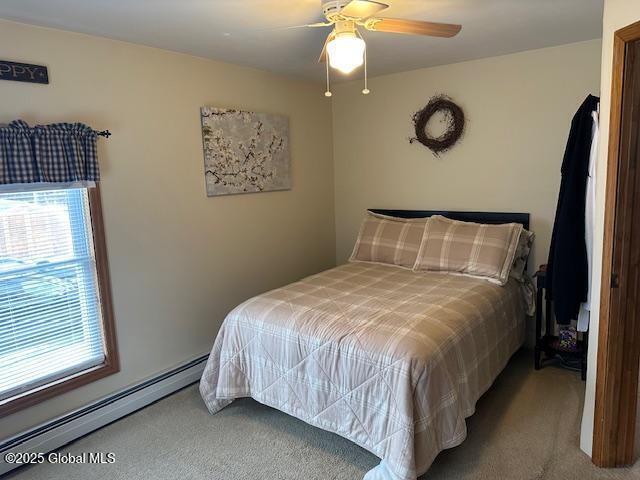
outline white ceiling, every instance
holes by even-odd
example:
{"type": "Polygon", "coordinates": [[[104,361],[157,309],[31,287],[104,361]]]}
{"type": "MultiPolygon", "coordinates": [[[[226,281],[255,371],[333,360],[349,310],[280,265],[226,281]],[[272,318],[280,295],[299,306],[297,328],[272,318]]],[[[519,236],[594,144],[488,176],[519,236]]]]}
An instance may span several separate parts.
{"type": "MultiPolygon", "coordinates": [[[[319,0],[6,0],[0,2],[0,18],[102,36],[317,80],[323,80],[323,67],[316,62],[328,29],[282,29],[278,28],[323,20],[319,0]]],[[[363,33],[368,45],[370,75],[378,75],[597,38],[601,36],[603,0],[387,0],[391,7],[385,12],[385,16],[463,24],[463,29],[456,38],[446,39],[371,32],[363,33]]]]}

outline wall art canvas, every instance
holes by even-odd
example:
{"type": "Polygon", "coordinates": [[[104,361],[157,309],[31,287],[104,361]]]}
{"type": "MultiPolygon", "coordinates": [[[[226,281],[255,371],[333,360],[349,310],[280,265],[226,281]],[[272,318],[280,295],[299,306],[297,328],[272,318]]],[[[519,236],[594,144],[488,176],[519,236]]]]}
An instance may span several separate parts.
{"type": "Polygon", "coordinates": [[[270,191],[291,189],[291,184],[289,148],[289,124],[286,116],[211,107],[202,107],[201,112],[206,190],[208,196],[270,191]]]}

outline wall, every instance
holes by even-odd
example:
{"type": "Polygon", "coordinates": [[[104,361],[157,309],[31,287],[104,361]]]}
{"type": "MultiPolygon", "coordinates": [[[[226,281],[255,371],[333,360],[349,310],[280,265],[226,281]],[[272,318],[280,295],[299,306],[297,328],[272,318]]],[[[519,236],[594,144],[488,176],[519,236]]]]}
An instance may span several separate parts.
{"type": "Polygon", "coordinates": [[[588,93],[598,93],[601,43],[598,39],[574,44],[378,77],[370,80],[371,95],[360,95],[361,81],[340,84],[334,88],[333,120],[337,251],[338,262],[346,259],[354,243],[361,218],[366,208],[446,209],[531,212],[531,227],[537,236],[531,267],[546,263],[560,182],[560,167],[572,116],[588,93]],[[438,158],[419,143],[409,144],[408,139],[413,134],[411,117],[433,94],[448,93],[464,110],[468,120],[465,136],[452,150],[438,158]]]}
{"type": "MultiPolygon", "coordinates": [[[[594,238],[594,263],[592,285],[592,312],[598,312],[600,307],[600,295],[602,264],[606,174],[609,130],[613,50],[613,36],[615,31],[628,25],[640,20],[640,2],[628,0],[605,0],[604,6],[602,48],[601,61],[601,84],[600,133],[599,152],[597,170],[596,214],[596,230],[594,238]]],[[[598,317],[593,314],[590,325],[587,384],[581,434],[581,448],[590,455],[592,450],[593,422],[594,418],[597,347],[598,343],[598,317]]]]}
{"type": "Polygon", "coordinates": [[[222,319],[233,306],[251,296],[335,265],[331,105],[322,94],[322,86],[190,56],[88,36],[0,21],[0,57],[49,66],[51,84],[47,86],[0,81],[0,123],[21,117],[31,123],[83,121],[97,129],[110,129],[114,136],[99,141],[103,202],[122,372],[0,420],[1,439],[209,351],[222,319]],[[289,115],[293,185],[291,191],[209,198],[205,197],[199,108],[204,105],[231,107],[289,115]]]}

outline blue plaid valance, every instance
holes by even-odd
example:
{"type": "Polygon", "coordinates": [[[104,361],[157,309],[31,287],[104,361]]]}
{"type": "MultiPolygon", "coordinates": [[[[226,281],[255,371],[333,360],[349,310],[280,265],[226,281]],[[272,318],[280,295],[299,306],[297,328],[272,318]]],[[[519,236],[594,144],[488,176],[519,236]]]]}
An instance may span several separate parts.
{"type": "Polygon", "coordinates": [[[43,182],[49,183],[99,181],[99,168],[97,158],[97,133],[86,125],[79,123],[61,123],[31,127],[23,120],[16,120],[5,126],[0,127],[0,184],[17,184],[43,182]]]}

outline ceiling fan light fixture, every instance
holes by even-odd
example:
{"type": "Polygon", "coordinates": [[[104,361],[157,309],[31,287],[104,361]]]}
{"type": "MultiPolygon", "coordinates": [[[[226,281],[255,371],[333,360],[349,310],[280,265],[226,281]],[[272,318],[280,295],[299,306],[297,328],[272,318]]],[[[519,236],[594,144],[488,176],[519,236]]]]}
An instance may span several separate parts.
{"type": "Polygon", "coordinates": [[[346,74],[350,73],[358,67],[362,65],[364,61],[365,43],[363,39],[358,36],[355,32],[341,32],[336,34],[334,38],[327,45],[327,52],[330,66],[346,74]]]}

